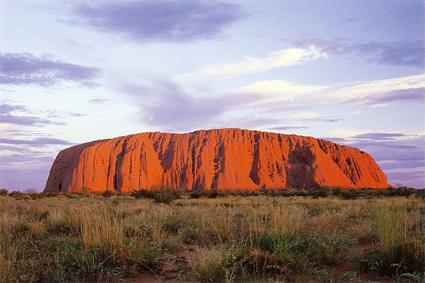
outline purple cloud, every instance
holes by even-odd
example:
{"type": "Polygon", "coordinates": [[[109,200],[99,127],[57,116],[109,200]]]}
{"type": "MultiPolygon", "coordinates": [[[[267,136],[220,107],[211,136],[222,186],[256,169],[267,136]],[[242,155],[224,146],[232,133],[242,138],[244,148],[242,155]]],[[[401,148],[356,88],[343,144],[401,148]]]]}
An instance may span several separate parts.
{"type": "Polygon", "coordinates": [[[41,191],[46,181],[50,167],[54,159],[54,156],[48,156],[38,155],[31,152],[29,153],[23,153],[0,156],[0,187],[8,189],[9,191],[18,190],[22,191],[34,187],[39,191],[41,191]]]}
{"type": "Polygon", "coordinates": [[[17,105],[4,104],[0,104],[0,114],[8,114],[15,111],[21,111],[26,109],[23,106],[17,105]]]}
{"type": "Polygon", "coordinates": [[[221,2],[186,0],[188,1],[149,0],[147,1],[134,1],[104,2],[93,5],[82,4],[75,9],[76,15],[80,17],[82,24],[88,25],[104,32],[112,32],[123,35],[139,41],[168,41],[177,42],[201,39],[210,38],[218,34],[225,28],[243,15],[238,5],[221,2]]]}
{"type": "Polygon", "coordinates": [[[18,125],[35,126],[45,124],[61,124],[48,120],[33,116],[18,116],[7,114],[0,114],[0,123],[5,123],[18,125]]]}
{"type": "MultiPolygon", "coordinates": [[[[250,109],[252,103],[260,101],[264,98],[260,94],[252,93],[215,94],[214,96],[207,94],[200,94],[194,95],[187,92],[174,82],[167,80],[156,80],[144,85],[127,84],[120,87],[120,91],[129,95],[140,105],[140,116],[143,122],[159,128],[163,130],[191,130],[199,128],[224,127],[256,128],[283,123],[281,118],[273,118],[249,115],[244,117],[240,117],[229,123],[229,119],[222,119],[225,113],[233,111],[237,109],[250,109]]],[[[315,122],[332,123],[342,120],[338,118],[327,116],[320,116],[312,118],[307,117],[294,122],[315,122]]],[[[266,110],[270,112],[268,108],[266,110]]]]}
{"type": "Polygon", "coordinates": [[[13,112],[24,112],[28,110],[24,107],[19,105],[14,105],[8,104],[2,103],[4,104],[0,104],[0,123],[6,123],[15,125],[32,126],[39,126],[49,124],[62,124],[62,123],[49,120],[38,117],[25,115],[18,115],[13,112]]]}
{"type": "Polygon", "coordinates": [[[310,128],[311,127],[303,126],[279,126],[277,127],[272,127],[267,129],[274,130],[282,131],[289,130],[306,129],[310,128]]]}
{"type": "Polygon", "coordinates": [[[66,140],[52,137],[40,137],[41,133],[34,133],[22,132],[14,130],[8,130],[5,137],[0,137],[0,187],[6,188],[10,190],[23,190],[36,187],[39,191],[43,188],[56,152],[58,148],[65,147],[74,144],[66,140]],[[30,137],[36,134],[36,137],[30,137]]]}
{"type": "Polygon", "coordinates": [[[255,101],[259,96],[255,94],[245,94],[247,95],[233,94],[212,97],[200,96],[194,96],[186,92],[173,82],[163,80],[155,82],[153,85],[146,86],[138,85],[129,85],[122,86],[122,91],[132,96],[141,107],[140,115],[144,122],[157,126],[165,130],[192,130],[201,127],[207,127],[210,122],[217,123],[222,114],[229,110],[255,101]]]}
{"type": "Polygon", "coordinates": [[[6,188],[10,190],[24,190],[30,188],[35,188],[41,191],[44,185],[54,158],[57,147],[62,147],[72,145],[71,142],[61,139],[50,137],[38,137],[34,138],[0,138],[0,151],[3,151],[0,155],[0,187],[6,188]]]}
{"type": "Polygon", "coordinates": [[[362,140],[372,140],[376,141],[377,140],[381,141],[388,140],[393,140],[400,137],[405,137],[406,135],[399,133],[366,133],[364,134],[359,134],[352,137],[353,139],[362,140]]]}
{"type": "Polygon", "coordinates": [[[374,104],[394,102],[406,102],[421,101],[425,101],[425,88],[412,88],[408,89],[400,89],[385,93],[381,95],[368,96],[368,104],[374,104]]]}
{"type": "Polygon", "coordinates": [[[27,53],[0,53],[0,84],[13,85],[36,84],[34,85],[48,86],[60,83],[66,81],[77,82],[87,86],[95,85],[93,81],[98,75],[100,71],[99,69],[92,67],[88,67],[52,60],[45,57],[36,57],[27,53]]]}
{"type": "Polygon", "coordinates": [[[26,139],[18,139],[0,138],[0,144],[19,145],[44,146],[47,145],[71,145],[72,143],[68,141],[60,139],[54,138],[44,137],[40,137],[42,138],[26,139]]]}
{"type": "Polygon", "coordinates": [[[307,122],[323,122],[332,123],[337,122],[343,120],[339,118],[327,117],[317,117],[313,118],[305,118],[300,121],[307,122]]]}
{"type": "Polygon", "coordinates": [[[356,42],[344,38],[324,39],[311,38],[309,39],[298,39],[293,42],[297,45],[303,47],[314,44],[329,54],[353,54],[379,64],[402,66],[413,66],[423,68],[425,65],[425,59],[424,55],[425,51],[425,43],[423,40],[411,41],[387,42],[370,41],[364,42],[356,42]]]}
{"type": "Polygon", "coordinates": [[[0,151],[7,151],[20,154],[24,153],[27,154],[29,153],[34,154],[39,154],[44,153],[38,149],[40,148],[32,148],[28,146],[8,144],[1,144],[0,142],[0,151]]]}

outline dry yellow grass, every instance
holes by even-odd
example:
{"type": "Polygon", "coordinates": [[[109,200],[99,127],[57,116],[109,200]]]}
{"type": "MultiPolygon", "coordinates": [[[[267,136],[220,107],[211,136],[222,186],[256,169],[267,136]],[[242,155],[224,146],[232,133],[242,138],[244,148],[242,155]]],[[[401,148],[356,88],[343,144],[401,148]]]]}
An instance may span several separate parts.
{"type": "Polygon", "coordinates": [[[108,198],[97,195],[68,197],[62,195],[54,197],[40,199],[0,197],[0,282],[12,282],[82,280],[95,281],[107,277],[131,276],[145,272],[170,276],[161,265],[171,261],[179,280],[230,281],[242,278],[259,280],[263,278],[287,280],[302,279],[316,281],[327,277],[350,276],[350,280],[361,281],[364,275],[400,279],[406,274],[410,275],[409,280],[423,279],[424,241],[423,200],[415,197],[404,197],[344,200],[333,198],[279,197],[257,196],[253,197],[231,196],[213,199],[177,199],[168,204],[159,204],[147,199],[137,199],[127,196],[115,196],[108,198]],[[344,272],[339,272],[338,268],[345,268],[344,272]]]}

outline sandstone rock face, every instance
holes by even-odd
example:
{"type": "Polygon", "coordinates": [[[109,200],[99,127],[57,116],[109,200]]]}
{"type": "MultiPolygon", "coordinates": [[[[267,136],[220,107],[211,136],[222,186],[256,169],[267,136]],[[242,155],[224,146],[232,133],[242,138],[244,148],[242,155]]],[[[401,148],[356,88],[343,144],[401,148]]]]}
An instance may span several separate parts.
{"type": "Polygon", "coordinates": [[[310,137],[236,129],[218,129],[214,130],[202,130],[183,134],[150,132],[91,142],[74,146],[60,152],[53,164],[46,184],[45,191],[75,192],[88,191],[98,192],[105,191],[126,192],[141,189],[157,189],[165,187],[190,190],[199,189],[240,190],[281,189],[290,187],[301,188],[324,187],[361,188],[389,188],[386,176],[371,156],[361,150],[310,137]]]}

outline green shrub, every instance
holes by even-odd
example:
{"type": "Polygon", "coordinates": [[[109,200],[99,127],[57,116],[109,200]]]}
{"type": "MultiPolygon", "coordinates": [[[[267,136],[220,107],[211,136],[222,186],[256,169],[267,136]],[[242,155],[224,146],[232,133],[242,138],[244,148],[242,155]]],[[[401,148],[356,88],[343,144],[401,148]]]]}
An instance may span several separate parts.
{"type": "Polygon", "coordinates": [[[341,190],[335,195],[343,199],[348,200],[353,199],[357,199],[359,195],[359,193],[357,191],[353,190],[341,190]]]}
{"type": "Polygon", "coordinates": [[[189,193],[189,197],[192,199],[205,198],[215,198],[230,194],[241,195],[245,194],[246,192],[239,193],[235,193],[218,191],[217,189],[213,188],[214,189],[206,190],[194,190],[189,193]]]}
{"type": "Polygon", "coordinates": [[[308,263],[307,252],[308,245],[301,239],[295,236],[291,236],[282,234],[267,234],[260,236],[258,242],[258,246],[262,251],[267,252],[268,262],[265,262],[265,268],[268,272],[282,274],[289,275],[303,271],[303,270],[308,263]]]}
{"type": "Polygon", "coordinates": [[[191,191],[190,190],[189,197],[192,199],[196,199],[200,198],[204,196],[203,191],[195,190],[191,191]]]}
{"type": "Polygon", "coordinates": [[[166,204],[172,201],[181,197],[181,192],[177,190],[165,188],[162,189],[158,191],[144,190],[139,190],[131,193],[131,195],[137,199],[142,198],[147,198],[152,199],[156,202],[158,203],[162,203],[166,204]]]}
{"type": "Polygon", "coordinates": [[[324,264],[330,266],[335,266],[345,261],[350,251],[356,242],[344,235],[327,235],[313,234],[308,237],[308,242],[306,252],[311,258],[315,258],[319,263],[324,264]]]}
{"type": "Polygon", "coordinates": [[[9,193],[8,196],[15,198],[21,198],[24,194],[22,192],[18,191],[13,191],[9,193]]]}
{"type": "Polygon", "coordinates": [[[220,194],[218,190],[216,189],[209,189],[211,190],[207,191],[207,197],[210,198],[217,198],[220,194]]]}
{"type": "Polygon", "coordinates": [[[425,199],[425,187],[424,189],[420,189],[416,190],[416,191],[415,193],[416,197],[425,199]]]}
{"type": "Polygon", "coordinates": [[[103,197],[110,197],[114,195],[115,194],[111,191],[104,191],[102,194],[103,197]]]}

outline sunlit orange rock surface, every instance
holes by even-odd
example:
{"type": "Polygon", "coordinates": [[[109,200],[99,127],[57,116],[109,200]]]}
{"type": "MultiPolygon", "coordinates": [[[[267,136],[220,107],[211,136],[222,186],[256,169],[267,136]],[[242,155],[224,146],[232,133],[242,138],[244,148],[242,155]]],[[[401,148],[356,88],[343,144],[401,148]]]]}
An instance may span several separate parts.
{"type": "Polygon", "coordinates": [[[164,187],[193,190],[216,188],[222,190],[258,190],[262,188],[279,189],[291,187],[300,188],[324,187],[363,188],[389,188],[386,176],[371,156],[359,149],[340,145],[324,140],[309,137],[236,129],[217,129],[213,130],[202,130],[183,134],[154,132],[137,134],[105,140],[95,141],[71,147],[60,152],[53,164],[44,191],[80,192],[85,191],[99,192],[104,191],[126,192],[141,189],[157,189],[164,187]]]}

